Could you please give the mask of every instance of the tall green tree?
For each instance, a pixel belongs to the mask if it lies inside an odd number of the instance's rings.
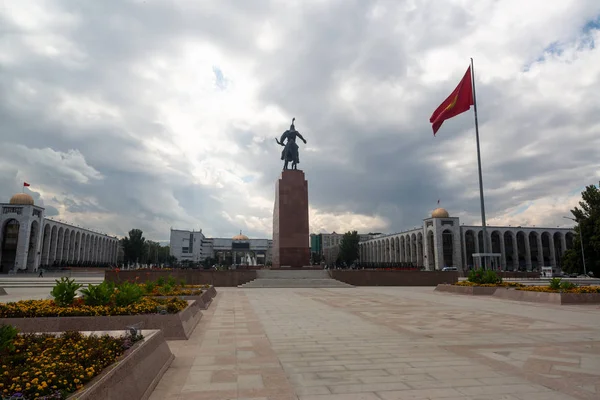
[[[359,242],[360,238],[357,231],[349,231],[343,235],[342,239],[340,243],[339,259],[349,265],[355,262],[359,257]]]
[[[575,207],[571,212],[577,223],[575,227],[575,234],[573,242],[573,247],[565,252],[562,262],[562,266],[565,271],[583,273],[583,268],[581,246],[582,238],[585,257],[586,269],[593,272],[595,276],[600,276],[600,191],[595,185],[589,185],[582,193],[582,199],[579,203],[579,207]]]
[[[143,231],[139,229],[131,229],[128,234],[129,236],[122,239],[122,246],[123,246],[125,262],[127,263],[129,262],[134,263],[136,262],[143,263],[147,262],[148,258],[148,245],[145,238],[143,236]]]
[[[158,242],[154,241],[146,240],[147,247],[146,248],[147,253],[144,256],[148,259],[145,262],[152,264],[159,264],[168,263],[171,257],[170,254],[170,246],[163,246]]]

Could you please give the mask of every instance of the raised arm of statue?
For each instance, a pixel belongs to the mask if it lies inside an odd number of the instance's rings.
[[[303,138],[303,136],[297,131],[296,130],[296,135],[306,144],[307,142],[305,138]]]

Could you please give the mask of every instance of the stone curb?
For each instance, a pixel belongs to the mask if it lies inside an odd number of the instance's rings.
[[[459,286],[453,285],[441,284],[436,286],[435,291],[457,294],[468,295],[484,295],[489,296],[493,295],[499,287],[492,287],[470,286]]]
[[[69,396],[68,399],[89,400],[122,399],[148,399],[156,386],[173,361],[174,357],[161,331],[152,331],[148,334],[141,330],[145,337],[142,341],[137,343],[128,351],[124,357],[102,371],[101,374],[85,385],[82,390]]]

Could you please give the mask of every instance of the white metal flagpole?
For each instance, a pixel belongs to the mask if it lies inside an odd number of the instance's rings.
[[[488,245],[488,241],[486,225],[485,206],[484,197],[482,175],[481,159],[480,148],[478,124],[477,103],[476,99],[475,80],[473,61],[473,58],[471,58],[471,70],[472,88],[474,112],[477,154],[480,196],[481,217],[482,221],[483,239],[483,252],[488,253],[489,246]],[[485,262],[486,268],[489,263]],[[487,256],[483,258],[487,260]]]

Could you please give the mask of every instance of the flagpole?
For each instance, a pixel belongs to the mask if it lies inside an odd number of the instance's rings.
[[[473,61],[473,58],[471,58],[471,74],[473,94],[474,118],[475,124],[476,142],[477,150],[478,172],[479,178],[480,200],[481,212],[483,240],[483,252],[488,254],[488,242],[486,224],[484,197],[482,175],[481,159],[478,124],[477,103],[476,99],[475,80]],[[485,263],[487,268],[487,261]],[[485,256],[484,260],[487,260]]]

